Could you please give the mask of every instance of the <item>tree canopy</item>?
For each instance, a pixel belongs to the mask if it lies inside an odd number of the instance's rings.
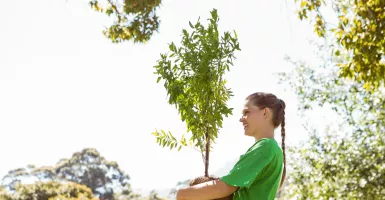
[[[90,188],[83,185],[78,184],[69,182],[65,183],[55,182],[38,182],[31,184],[18,184],[13,193],[1,192],[0,190],[0,200],[61,200],[76,200],[80,199],[85,200],[99,200],[93,194]]]
[[[101,156],[97,150],[92,148],[86,148],[79,152],[74,153],[70,159],[61,159],[55,166],[43,167],[37,167],[30,165],[25,168],[21,168],[9,171],[9,172],[2,180],[2,185],[9,190],[17,190],[17,185],[20,183],[24,183],[27,179],[35,181],[48,182],[46,181],[71,182],[76,183],[90,188],[93,194],[101,200],[112,200],[117,195],[122,196],[122,195],[131,197],[135,196],[130,187],[129,181],[130,177],[122,170],[121,170],[116,162],[107,161],[103,156]]]
[[[154,33],[158,31],[160,20],[157,15],[156,10],[161,6],[161,0],[91,0],[89,3],[92,9],[96,11],[101,12],[115,19],[112,25],[107,28],[103,31],[104,35],[114,43],[118,43],[126,41],[132,41],[135,43],[143,43],[149,40]]]
[[[353,1],[347,0],[332,0],[328,1],[320,0],[295,0],[299,5],[298,15],[301,20],[309,19],[313,23],[315,32],[321,37],[327,37],[332,36],[332,45],[333,49],[332,54],[341,58],[336,67],[340,68],[339,76],[352,79],[358,82],[363,82],[365,87],[373,86],[377,87],[385,82],[385,1],[381,0],[357,0]],[[325,20],[322,11],[325,7],[333,8],[338,18],[337,20],[338,24],[332,24]]]

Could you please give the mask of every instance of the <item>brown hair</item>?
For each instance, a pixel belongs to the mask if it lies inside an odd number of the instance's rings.
[[[283,152],[283,158],[284,166],[283,173],[280,184],[280,187],[282,187],[286,174],[286,166],[285,145],[285,108],[286,106],[284,101],[278,98],[273,94],[269,93],[258,92],[250,95],[245,99],[248,100],[254,105],[260,108],[260,109],[269,108],[272,112],[273,118],[272,122],[275,128],[277,128],[280,124],[281,126],[281,130],[282,144],[281,144]]]

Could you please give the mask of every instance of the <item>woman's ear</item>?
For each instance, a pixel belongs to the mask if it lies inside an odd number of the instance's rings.
[[[268,108],[264,108],[263,111],[263,115],[266,119],[270,114],[270,110]]]

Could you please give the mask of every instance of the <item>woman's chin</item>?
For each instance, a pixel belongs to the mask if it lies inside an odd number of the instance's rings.
[[[248,136],[252,136],[247,130],[247,128],[244,132],[244,135]]]
[[[244,135],[247,136],[254,137],[255,135],[256,134],[246,128],[244,131]]]

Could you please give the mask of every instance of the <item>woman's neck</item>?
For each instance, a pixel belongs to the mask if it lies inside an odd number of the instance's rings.
[[[267,128],[263,131],[259,132],[259,134],[257,134],[254,136],[255,140],[256,141],[257,141],[263,138],[274,138],[274,128]]]

